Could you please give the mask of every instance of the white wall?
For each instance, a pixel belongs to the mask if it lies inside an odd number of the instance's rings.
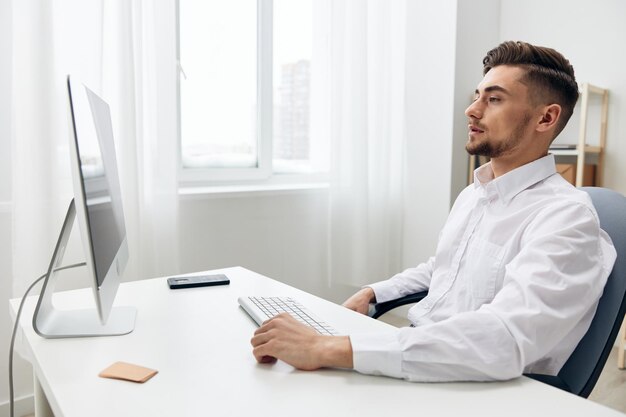
[[[500,14],[500,0],[465,1],[461,0],[458,4],[457,20],[455,73],[454,90],[455,97],[453,113],[454,123],[452,154],[452,170],[450,196],[452,203],[467,184],[469,159],[465,147],[468,137],[468,120],[464,112],[471,102],[474,90],[482,78],[482,60],[486,53],[499,43],[500,28],[499,24]]]
[[[405,189],[405,220],[406,228],[403,245],[404,267],[413,266],[428,259],[434,252],[438,234],[447,216],[451,203],[450,189],[452,170],[452,161],[454,110],[454,77],[456,46],[457,0],[422,2],[408,1],[407,6],[407,48],[414,52],[407,55],[406,64],[407,81],[406,90],[408,158],[413,163],[408,165],[407,185]]]
[[[11,3],[5,0],[0,0],[0,145],[2,150],[0,153],[0,205],[10,199],[11,169],[10,152],[6,151],[10,149],[11,131],[11,110],[10,106],[12,65],[11,54],[12,46]]]
[[[588,82],[610,90],[610,108],[608,122],[608,133],[605,158],[604,186],[612,188],[626,195],[626,112],[626,47],[623,43],[626,39],[626,2],[619,0],[547,0],[501,0],[501,40],[524,40],[528,42],[551,47],[563,53],[573,64],[578,82]],[[578,123],[573,117],[569,125]],[[578,129],[568,129],[576,133]]]
[[[332,299],[337,298],[328,291],[327,277],[328,189],[280,192],[266,192],[250,194],[229,194],[193,196],[183,197],[180,204],[180,255],[181,273],[239,265],[316,294]]]

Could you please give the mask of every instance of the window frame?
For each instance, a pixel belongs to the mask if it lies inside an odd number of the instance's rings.
[[[273,40],[273,0],[257,0],[257,122],[256,131],[257,153],[257,166],[248,168],[233,168],[217,167],[189,168],[183,166],[182,157],[181,100],[181,75],[184,76],[184,70],[181,63],[180,48],[180,0],[176,0],[176,81],[177,107],[178,165],[179,185],[184,186],[205,186],[209,184],[218,184],[238,182],[255,182],[268,180],[272,177],[273,115],[273,80],[272,76]]]
[[[257,0],[257,100],[258,98],[256,135],[257,145],[257,167],[245,168],[206,167],[202,168],[184,168],[182,161],[181,102],[180,89],[181,76],[185,74],[181,63],[180,50],[180,0],[176,0],[176,77],[178,176],[179,188],[183,190],[197,189],[205,191],[213,187],[236,186],[245,189],[249,186],[253,187],[266,186],[272,189],[277,186],[292,187],[295,191],[303,187],[315,186],[328,187],[330,172],[294,173],[275,173],[273,169],[273,143],[274,139],[273,114],[274,107],[273,94],[273,0]]]

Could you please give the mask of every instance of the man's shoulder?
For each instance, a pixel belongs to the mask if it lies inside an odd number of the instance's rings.
[[[462,201],[466,199],[471,197],[476,191],[476,186],[472,183],[468,185],[467,185],[458,195],[455,201],[455,202]]]
[[[564,206],[581,205],[589,208],[596,212],[593,208],[593,204],[588,194],[584,191],[574,186],[568,182],[559,174],[555,174],[527,189],[520,193],[523,200],[529,200],[526,202],[537,202],[542,203],[548,206]]]
[[[550,219],[549,223],[556,225],[560,224],[559,219],[568,219],[572,220],[577,219],[581,222],[587,221],[599,225],[599,220],[594,206],[589,194],[582,190],[575,187],[561,177],[557,174],[547,178],[539,184],[529,188],[520,193],[519,197],[515,203],[529,210],[529,216],[534,220],[530,223],[543,222]]]

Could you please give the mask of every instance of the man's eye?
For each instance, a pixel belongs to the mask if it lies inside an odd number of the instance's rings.
[[[489,102],[498,102],[502,100],[498,97],[491,96],[490,98],[489,96]]]

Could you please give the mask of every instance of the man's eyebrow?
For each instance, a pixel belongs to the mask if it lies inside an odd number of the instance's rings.
[[[505,88],[498,85],[492,85],[494,86],[489,86],[484,89],[484,92],[487,93],[495,91],[501,92],[508,95],[511,95],[511,93],[506,89]],[[475,92],[476,95],[479,95],[480,93],[478,89],[476,89]]]

